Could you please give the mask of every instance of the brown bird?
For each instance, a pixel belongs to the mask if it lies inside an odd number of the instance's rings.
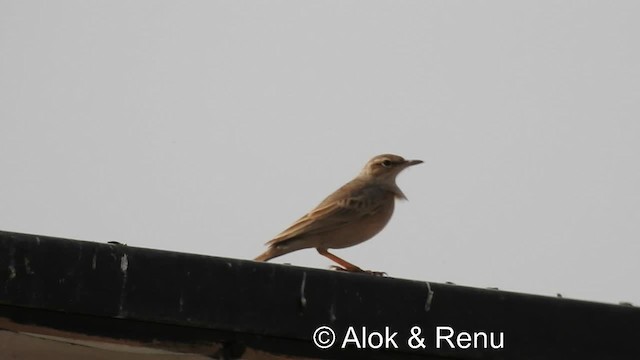
[[[329,252],[328,249],[339,249],[359,244],[371,238],[384,228],[393,214],[395,199],[407,199],[396,183],[396,176],[407,167],[422,163],[422,160],[406,160],[398,155],[382,154],[369,160],[358,176],[324,199],[320,204],[266,244],[268,248],[265,252],[257,257],[255,261],[265,261],[300,249],[315,248],[321,254],[342,266],[335,269],[353,272],[364,272],[361,268]]]

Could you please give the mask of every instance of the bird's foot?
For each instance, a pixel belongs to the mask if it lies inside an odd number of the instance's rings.
[[[331,269],[338,271],[348,272],[359,273],[366,273],[375,276],[379,276],[383,277],[387,276],[387,272],[383,272],[368,270],[364,270],[358,267],[350,268],[346,268],[338,266],[333,265],[332,264]]]
[[[385,272],[379,271],[365,270],[364,272],[374,276],[385,277],[387,277],[387,273]]]

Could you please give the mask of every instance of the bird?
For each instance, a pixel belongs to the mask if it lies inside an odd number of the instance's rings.
[[[290,226],[265,244],[269,248],[253,260],[258,261],[266,261],[297,250],[315,248],[317,252],[338,264],[333,269],[350,272],[366,272],[378,275],[385,273],[367,271],[329,252],[328,249],[339,249],[354,246],[372,238],[384,228],[392,216],[396,199],[401,200],[408,199],[396,184],[396,176],[408,167],[423,163],[423,160],[407,160],[400,156],[391,154],[383,154],[371,158],[357,176],[324,199],[321,203]]]

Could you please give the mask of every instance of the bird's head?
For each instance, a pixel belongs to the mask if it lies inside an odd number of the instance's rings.
[[[384,183],[395,184],[395,179],[398,174],[407,167],[423,163],[423,160],[407,160],[400,156],[391,154],[384,154],[373,157],[371,160],[370,159],[360,173],[360,177],[364,177]]]

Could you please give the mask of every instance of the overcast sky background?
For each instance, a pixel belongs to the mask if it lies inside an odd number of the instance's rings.
[[[334,253],[364,268],[388,272],[389,276],[523,292],[609,302],[627,301],[640,305],[640,111],[640,2],[546,1],[267,1],[0,1],[0,230],[31,233],[252,260],[266,248],[262,245],[355,175],[369,158],[380,153],[393,153],[426,162],[399,175],[398,183],[410,200],[397,204],[394,217],[382,233],[366,243]],[[326,269],[332,262],[309,249],[273,260]]]

